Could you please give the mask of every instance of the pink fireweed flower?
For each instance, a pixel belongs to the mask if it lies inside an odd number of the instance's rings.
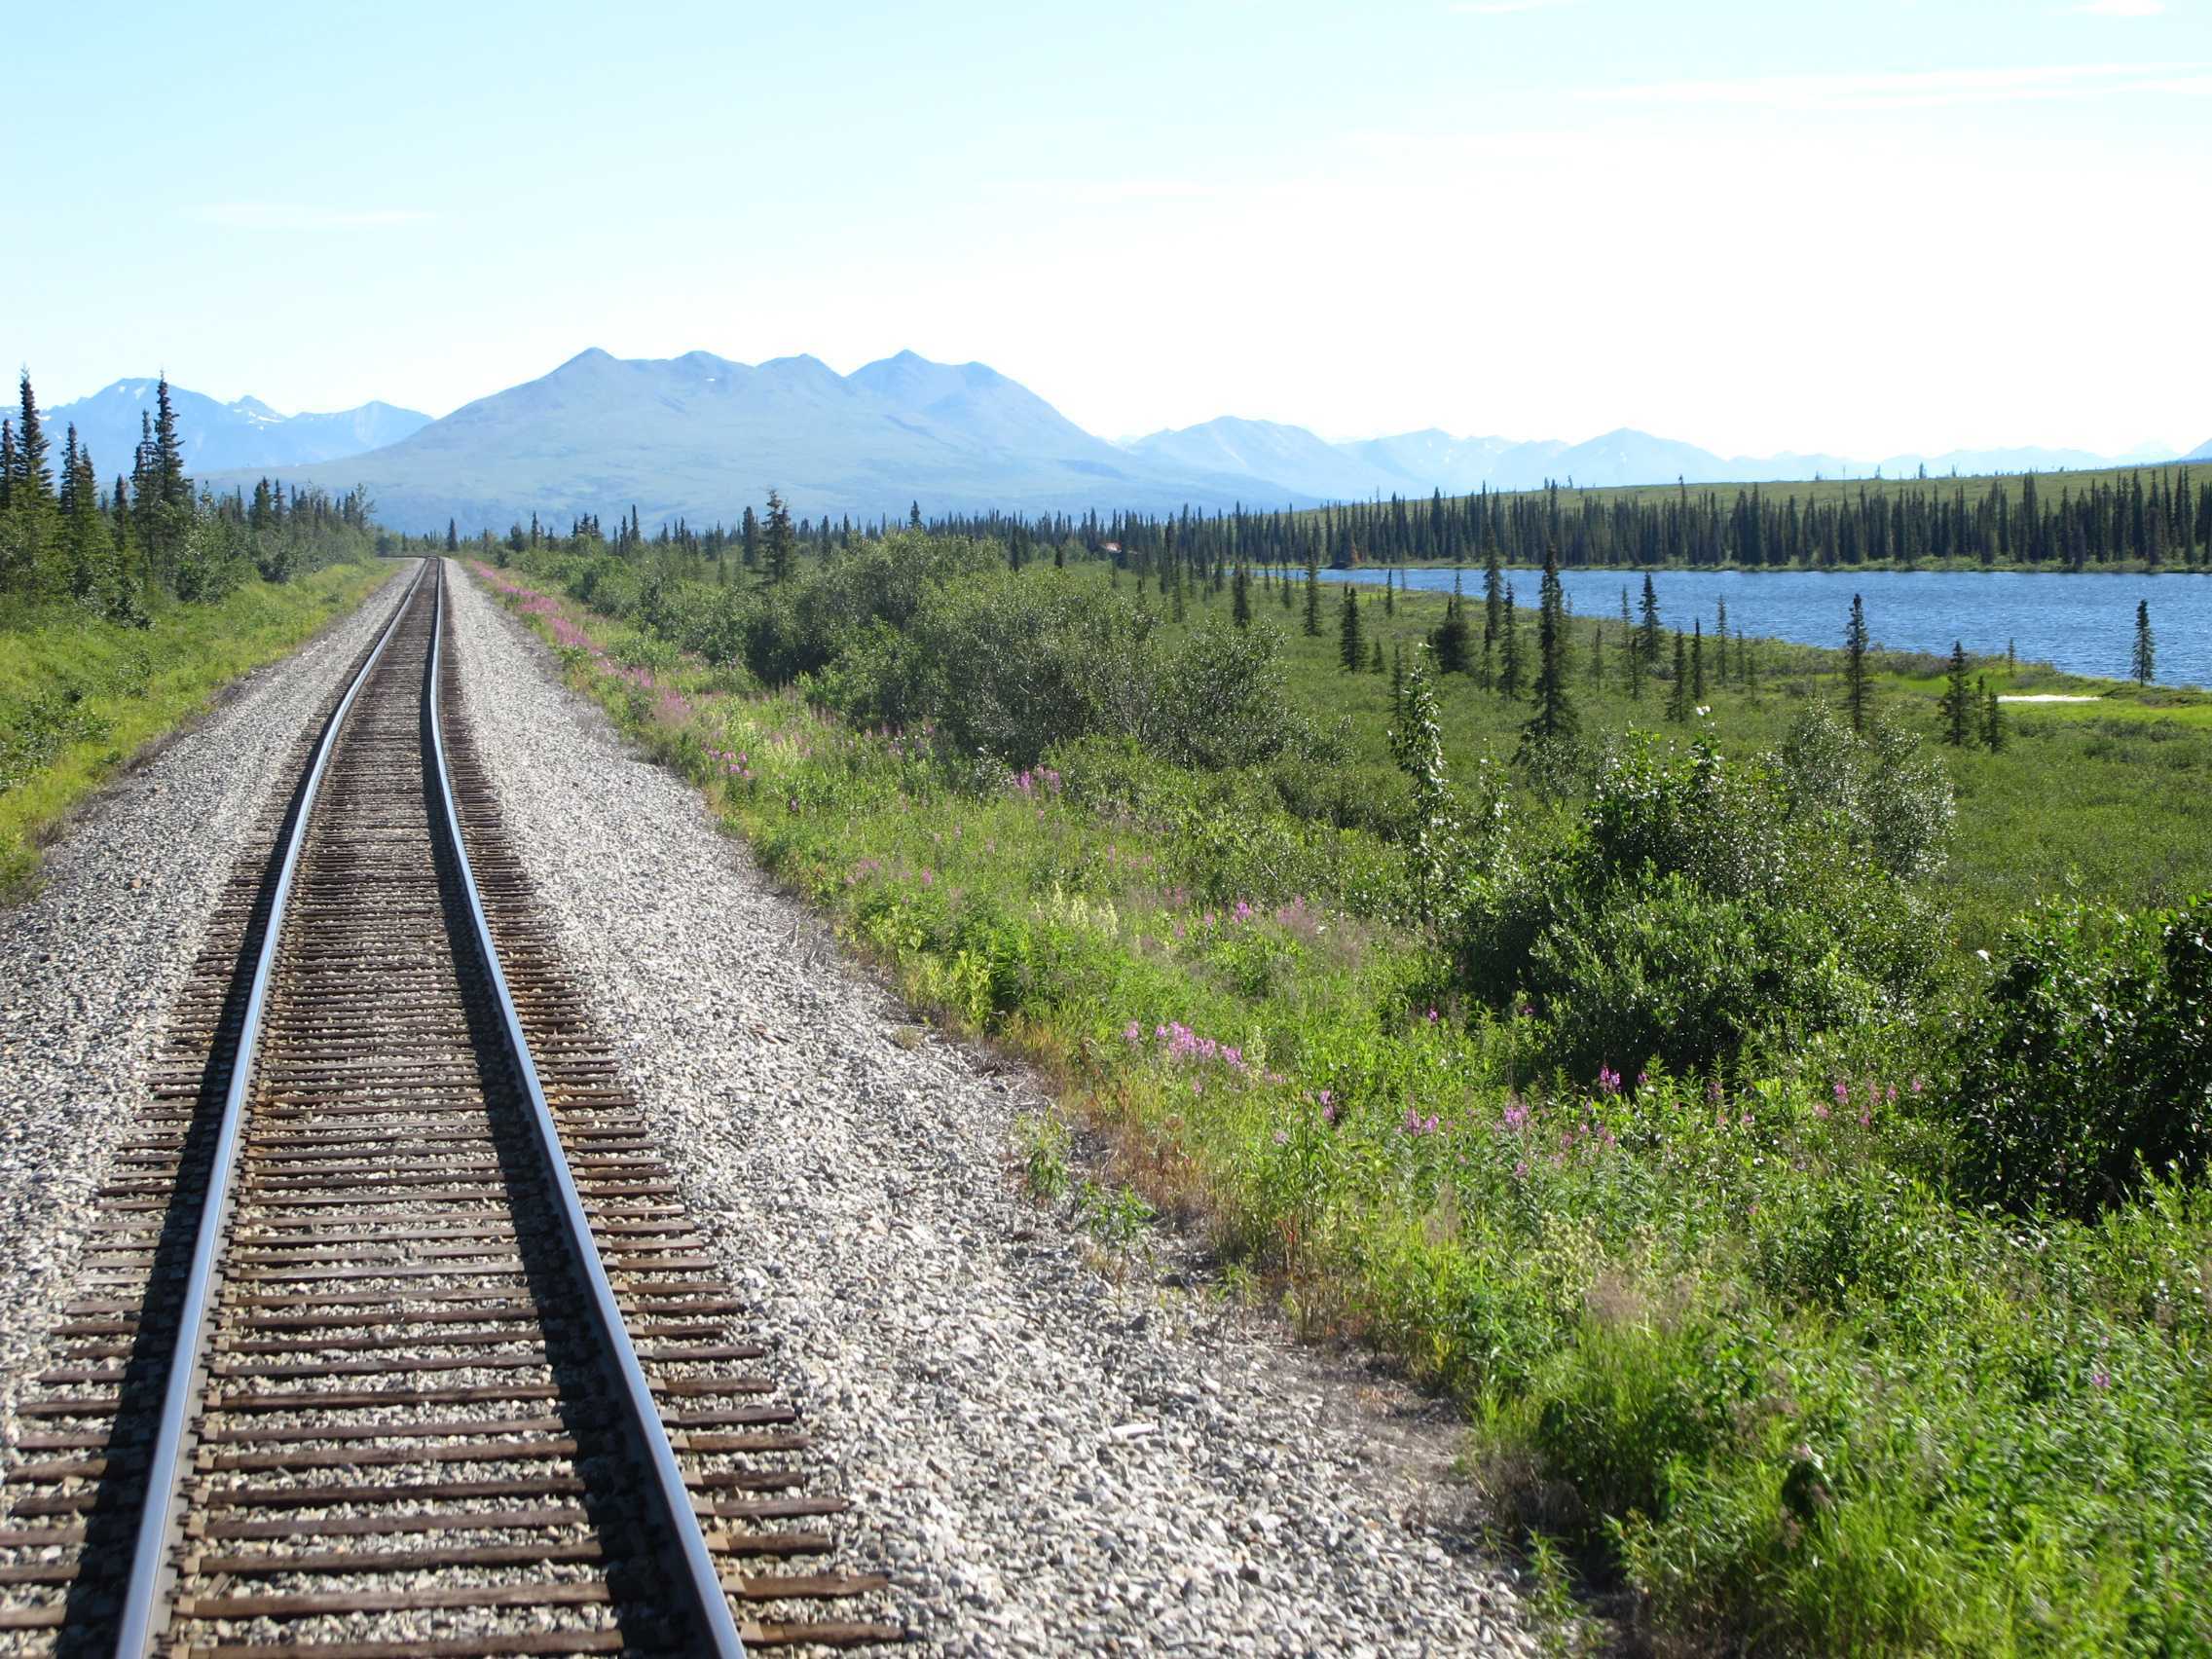
[[[1598,1087],[1603,1093],[1609,1095],[1617,1094],[1620,1090],[1622,1084],[1621,1075],[1607,1066],[1602,1066],[1598,1076]]]
[[[1509,1095],[1502,1119],[1503,1128],[1517,1132],[1527,1124],[1530,1115],[1528,1107],[1516,1096]]]
[[[1128,1022],[1124,1031],[1123,1035],[1125,1042],[1132,1045],[1139,1044],[1142,1040],[1142,1034],[1138,1023],[1133,1019]]]
[[[1406,1118],[1406,1131],[1409,1135],[1419,1136],[1435,1133],[1439,1126],[1439,1118],[1433,1114],[1424,1118],[1418,1109],[1409,1107]]]

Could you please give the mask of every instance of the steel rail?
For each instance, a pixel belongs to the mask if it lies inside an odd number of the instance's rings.
[[[118,1659],[147,1659],[157,1640],[186,1438],[194,1421],[200,1369],[243,1124],[245,1097],[292,883],[317,794],[339,734],[355,700],[414,601],[431,562],[425,559],[320,736],[287,840],[237,1044],[206,1192],[203,1199],[157,1438],[149,1468],[116,1648]]]
[[[445,578],[443,561],[438,561],[427,698],[440,805],[472,919],[477,943],[500,1010],[506,1041],[529,1101],[536,1139],[558,1198],[568,1242],[586,1280],[594,1317],[618,1382],[628,1428],[646,1454],[659,1519],[682,1556],[687,1586],[711,1652],[720,1659],[742,1659],[746,1649],[659,1412],[604,1267],[502,969],[466,851],[450,778],[440,707]]]

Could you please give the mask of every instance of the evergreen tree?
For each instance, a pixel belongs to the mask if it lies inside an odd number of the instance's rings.
[[[1234,624],[1240,629],[1248,629],[1252,619],[1248,570],[1240,564],[1236,567],[1232,585],[1232,608]]]
[[[458,527],[456,519],[450,516],[445,541],[446,550],[449,555],[458,554],[459,548]]]
[[[1488,690],[1495,686],[1495,655],[1502,648],[1501,630],[1505,626],[1504,615],[1506,601],[1497,549],[1493,541],[1487,551],[1484,578],[1485,616],[1483,668],[1479,682]],[[1459,592],[1459,575],[1455,571],[1455,594]]]
[[[1638,650],[1647,671],[1655,670],[1659,662],[1662,644],[1659,608],[1652,573],[1648,570],[1644,572],[1641,605],[1641,624],[1638,639]]]
[[[106,516],[100,508],[97,478],[89,451],[78,447],[73,424],[68,432],[69,472],[64,531],[69,556],[69,592],[78,603],[91,603],[112,591],[114,549]]]
[[[1466,621],[1459,578],[1456,572],[1454,594],[1448,599],[1445,617],[1431,641],[1440,673],[1467,672],[1469,665],[1469,626]]]
[[[767,514],[763,535],[764,579],[770,586],[781,585],[794,573],[796,559],[796,537],[788,506],[777,492],[771,488],[767,498]]]
[[[19,385],[19,412],[16,427],[14,460],[10,471],[12,508],[34,511],[53,500],[55,492],[47,461],[49,448],[27,369],[21,373]]]
[[[1967,657],[1961,642],[1955,640],[1948,661],[1946,689],[1937,704],[1943,719],[1943,740],[1957,749],[1965,747],[1969,739],[1971,723],[1978,698],[1969,690]]]
[[[1724,596],[1716,599],[1716,627],[1715,640],[1717,658],[1718,683],[1723,686],[1727,685],[1729,676],[1727,608]]]
[[[923,527],[923,521],[917,499],[910,502],[908,529],[919,532]]]
[[[1505,588],[1502,614],[1501,660],[1498,685],[1501,692],[1508,697],[1518,696],[1525,680],[1525,668],[1517,623],[1513,587],[1508,583]]]
[[[2147,600],[2138,602],[2131,668],[2132,677],[2140,684],[2149,684],[2155,678],[2155,641],[2148,611]]]
[[[1548,545],[1540,591],[1539,611],[1538,665],[1534,689],[1535,713],[1523,727],[1522,748],[1525,755],[1534,746],[1546,745],[1573,737],[1577,721],[1567,694],[1567,629],[1562,582],[1559,575],[1556,544]]]
[[[1395,616],[1394,571],[1385,571],[1385,588],[1383,600],[1383,606],[1386,616]]]
[[[1691,702],[1698,708],[1706,707],[1706,696],[1702,642],[1702,618],[1693,618],[1693,632],[1690,648],[1691,689]]]
[[[1685,637],[1677,631],[1674,637],[1674,668],[1672,684],[1666,708],[1666,718],[1680,724],[1689,720],[1692,707],[1690,699]]]
[[[1354,581],[1347,580],[1343,583],[1344,594],[1340,624],[1340,661],[1346,672],[1357,673],[1366,662],[1363,636]]]
[[[1996,689],[1980,682],[1981,701],[1981,742],[1993,753],[2002,751],[2005,746],[2005,734],[2001,715],[2001,708]]]
[[[1305,607],[1304,630],[1308,637],[1318,638],[1321,634],[1321,605],[1317,554],[1309,542],[1305,576]]]
[[[1589,661],[1589,680],[1594,691],[1603,692],[1604,680],[1604,623],[1594,625]]]
[[[759,529],[758,521],[752,506],[747,505],[743,511],[740,528],[741,547],[741,566],[748,571],[756,568],[758,556]]]
[[[1871,708],[1871,689],[1867,662],[1868,638],[1862,597],[1854,593],[1846,641],[1846,700],[1854,731],[1862,736],[1865,732]]]
[[[1404,711],[1405,687],[1405,669],[1403,642],[1394,642],[1392,659],[1391,704],[1393,722],[1402,719]]]
[[[154,440],[156,448],[156,482],[163,503],[172,508],[189,509],[192,504],[191,479],[185,473],[177,420],[165,373],[157,383],[157,410],[154,425]]]
[[[1628,587],[1624,584],[1621,591],[1621,616],[1629,693],[1632,701],[1641,703],[1648,666],[1633,622]]]
[[[1382,641],[1379,636],[1372,640],[1368,667],[1370,672],[1379,675],[1385,671],[1385,663]]]

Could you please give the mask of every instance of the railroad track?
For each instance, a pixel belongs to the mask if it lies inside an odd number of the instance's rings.
[[[743,1646],[849,1645],[900,1639],[900,1627],[866,1616],[885,1579],[827,1568],[842,1499],[809,1490],[796,1413],[751,1365],[766,1351],[736,1326],[742,1302],[719,1276],[608,1051],[567,981],[499,825],[443,665],[443,565],[424,568],[321,730],[290,804],[238,869],[176,1015],[140,1135],[125,1144],[36,1396],[23,1401],[0,1500],[0,1643],[24,1651],[321,1655],[321,1659],[618,1652],[738,1653]]]

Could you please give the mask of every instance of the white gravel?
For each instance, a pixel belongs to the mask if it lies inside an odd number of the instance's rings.
[[[1274,1322],[1229,1311],[1203,1285],[1183,1290],[1154,1270],[1106,1273],[1081,1233],[1027,1201],[1011,1177],[1018,1115],[1043,1103],[1032,1083],[937,1039],[902,1043],[903,1011],[713,823],[693,790],[631,754],[597,711],[559,686],[542,646],[470,581],[454,582],[458,664],[481,754],[498,786],[509,835],[553,910],[569,966],[609,1032],[698,1222],[757,1311],[834,1484],[858,1500],[838,1565],[893,1573],[901,1611],[938,1652],[1431,1653],[1536,1649],[1505,1568],[1477,1552],[1446,1468],[1458,1441],[1449,1415],[1359,1367],[1293,1345]]]
[[[145,1103],[148,1067],[232,866],[278,789],[297,780],[287,754],[388,615],[409,560],[363,605],[290,657],[236,682],[214,708],[88,803],[43,860],[43,888],[29,901],[0,916],[0,1388],[11,1411],[73,1275],[87,1219],[113,1149]]]

